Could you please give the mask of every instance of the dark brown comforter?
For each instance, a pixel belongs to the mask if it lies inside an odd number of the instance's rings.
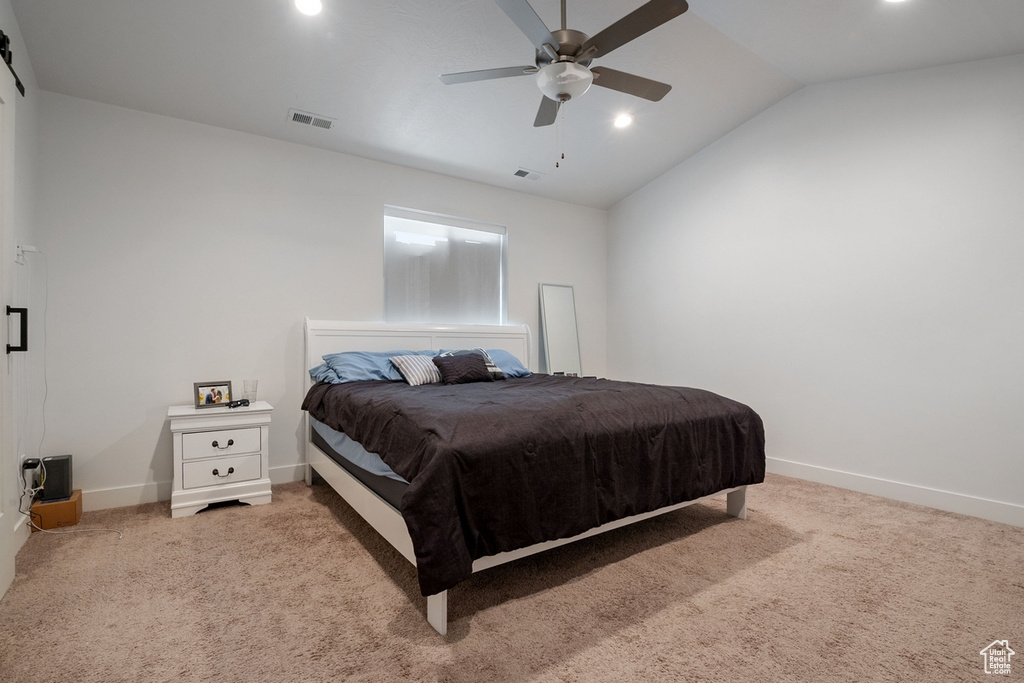
[[[764,432],[761,418],[749,407],[707,391],[604,380],[536,375],[527,378],[446,386],[435,384],[412,387],[402,382],[360,382],[314,385],[302,405],[312,416],[362,444],[410,482],[400,508],[414,544],[421,592],[427,596],[450,588],[471,574],[474,559],[550,540],[569,537],[614,520],[715,493],[726,488],[762,482],[765,474]]]

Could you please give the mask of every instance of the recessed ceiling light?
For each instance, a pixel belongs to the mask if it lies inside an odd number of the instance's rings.
[[[886,2],[895,4],[896,3],[900,3],[906,1],[904,0],[886,0]]]
[[[624,128],[629,126],[633,123],[634,119],[632,115],[627,113],[619,115],[614,121],[614,126],[617,128]]]
[[[313,16],[319,14],[322,9],[322,5],[321,0],[295,0],[295,4],[298,10],[307,15]]]

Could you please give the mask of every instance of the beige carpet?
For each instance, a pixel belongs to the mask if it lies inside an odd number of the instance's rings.
[[[1008,680],[1024,679],[1024,530],[777,476],[748,491],[748,521],[726,517],[723,500],[688,508],[630,528],[480,573],[450,592],[450,635],[441,638],[427,624],[413,569],[323,483],[310,488],[299,482],[276,487],[271,505],[223,507],[173,521],[166,503],[86,513],[81,527],[121,527],[124,539],[113,534],[33,535],[18,555],[16,581],[0,603],[0,682],[62,681],[760,681],[985,680],[980,649],[999,638],[1021,653]]]

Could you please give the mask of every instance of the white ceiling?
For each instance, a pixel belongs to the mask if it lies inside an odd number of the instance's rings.
[[[312,18],[299,14],[288,0],[11,0],[40,89],[404,165],[605,209],[805,84],[1024,53],[1024,0],[909,0],[897,5],[878,0],[690,0],[690,11],[594,63],[669,83],[674,89],[658,104],[597,87],[563,107],[564,117],[557,125],[536,129],[532,124],[541,96],[530,76],[446,86],[436,78],[440,73],[532,64],[534,48],[492,0],[323,0],[324,13]],[[568,26],[592,35],[642,4],[641,0],[568,0]],[[339,120],[330,132],[289,122],[287,113],[293,107]],[[530,0],[549,28],[560,27],[559,0]],[[625,131],[612,128],[611,121],[621,110],[635,113],[636,123]],[[519,167],[543,173],[538,181],[514,177]]]

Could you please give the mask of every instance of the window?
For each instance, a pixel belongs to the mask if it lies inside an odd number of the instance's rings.
[[[506,253],[506,232],[504,227],[462,219],[387,206],[384,217],[385,319],[389,321],[412,322],[503,324],[507,321]]]

